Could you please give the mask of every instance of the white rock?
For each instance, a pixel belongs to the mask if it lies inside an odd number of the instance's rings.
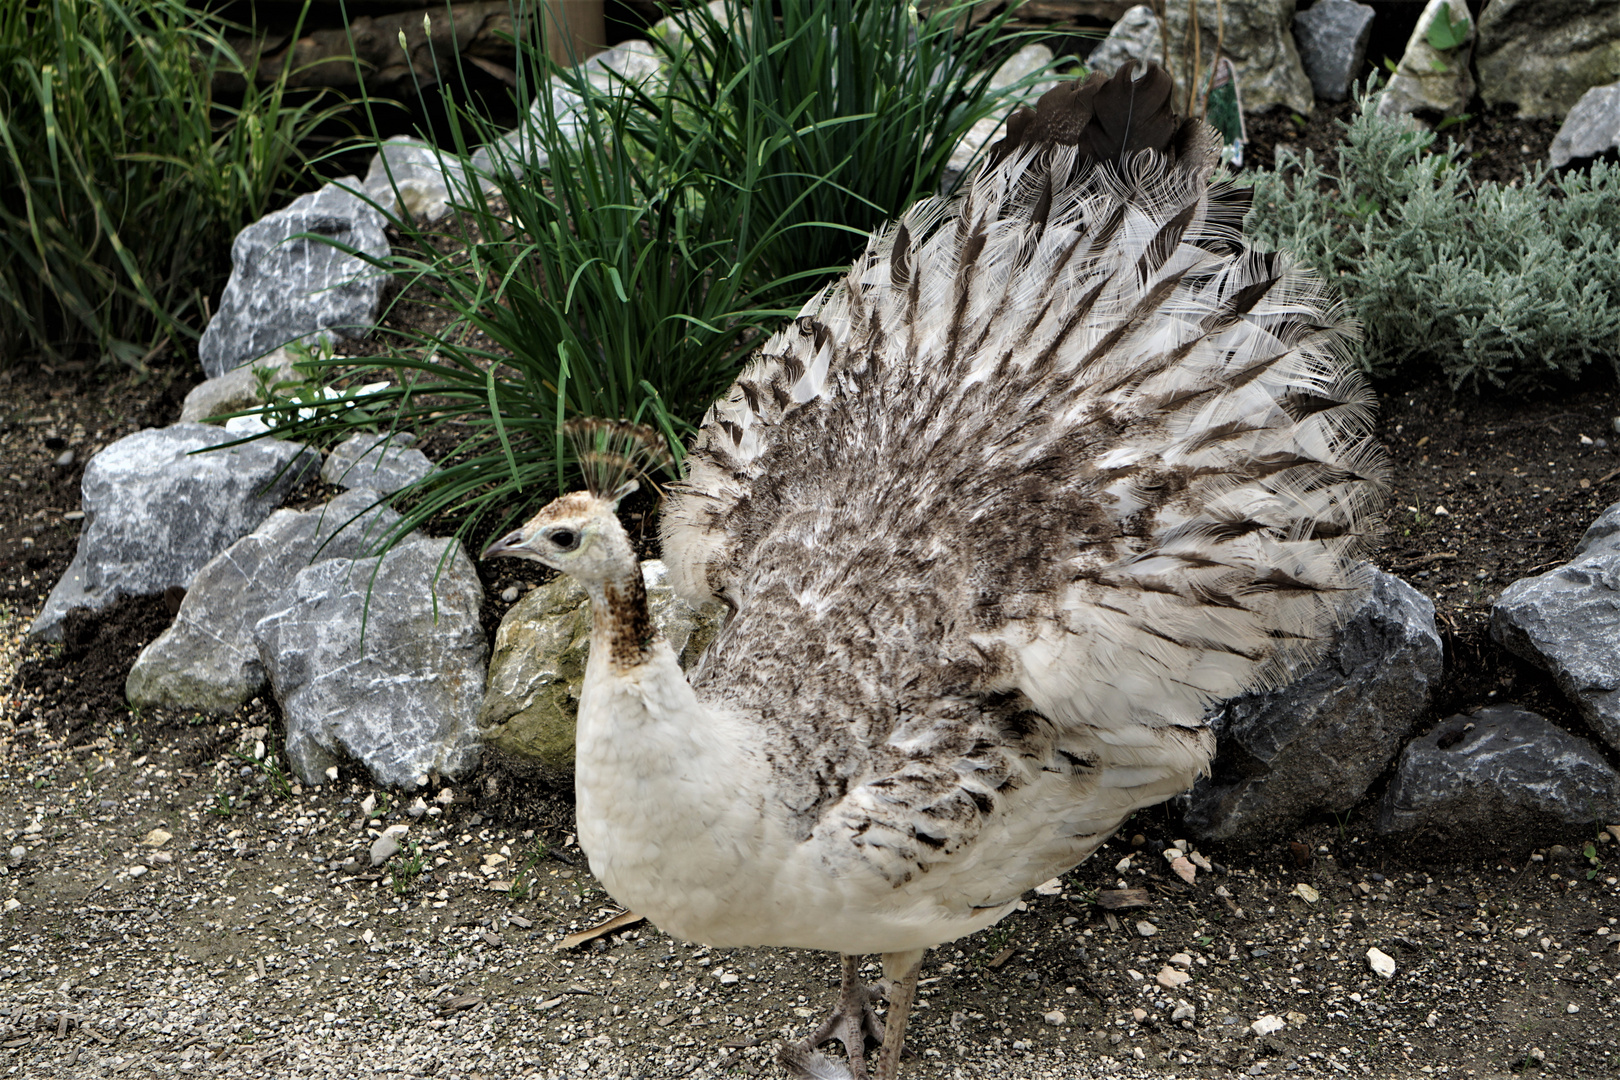
[[[452,788],[446,787],[435,796],[435,801],[441,806],[449,806],[455,801],[455,794]]]
[[[1286,1022],[1280,1017],[1273,1014],[1268,1014],[1259,1018],[1250,1025],[1252,1031],[1257,1035],[1264,1036],[1272,1034],[1286,1027]]]
[[[133,879],[142,877],[149,871],[146,866],[137,864],[128,868],[128,876]]]
[[[1299,883],[1294,888],[1293,893],[1308,902],[1314,904],[1320,900],[1320,892],[1310,885],[1305,883]]]
[[[1192,1020],[1196,1018],[1196,1008],[1190,1003],[1183,1000],[1178,1000],[1177,1006],[1172,1013],[1172,1021]]]
[[[21,908],[22,904],[15,898],[8,898],[0,907],[7,913],[15,911]]]
[[[339,771],[338,766],[331,766],[325,770],[324,775],[329,782],[334,782],[338,779]]]
[[[1189,973],[1167,965],[1157,973],[1155,980],[1160,987],[1173,990],[1192,981],[1192,977]]]
[[[1045,1023],[1054,1026],[1063,1026],[1067,1021],[1065,1013],[1060,1010],[1054,1010],[1044,1014],[1043,1019]]]
[[[1172,955],[1169,959],[1170,964],[1182,967],[1192,967],[1193,961],[1190,955],[1184,952],[1179,952]]]
[[[420,818],[428,812],[428,806],[424,798],[418,797],[407,807],[406,811],[407,815],[413,818]]]
[[[1396,971],[1396,964],[1393,958],[1377,948],[1368,948],[1366,955],[1370,968],[1381,977],[1387,979],[1393,977]]]
[[[1146,938],[1153,936],[1158,932],[1158,928],[1150,922],[1144,920],[1136,922],[1136,930],[1141,937]]]
[[[1035,891],[1037,895],[1046,896],[1056,896],[1061,894],[1063,890],[1061,879],[1053,878],[1040,885],[1036,886]]]
[[[734,985],[739,982],[739,976],[732,972],[721,972],[718,977],[719,982],[723,985]]]
[[[146,834],[140,842],[144,846],[157,848],[163,846],[172,838],[172,834],[161,828],[154,828]]]

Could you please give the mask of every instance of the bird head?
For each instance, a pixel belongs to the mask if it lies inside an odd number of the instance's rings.
[[[634,549],[616,514],[618,502],[638,488],[632,480],[604,497],[580,490],[561,497],[546,505],[523,525],[496,540],[485,549],[482,557],[505,556],[534,560],[588,584],[604,581],[635,572],[637,564]]]
[[[615,513],[621,500],[640,489],[634,475],[648,476],[651,469],[670,467],[673,463],[662,436],[652,429],[623,421],[582,418],[568,421],[561,430],[586,483],[586,490],[565,495],[548,504],[519,528],[494,541],[483,553],[484,558],[500,555],[534,560],[575,578],[587,585],[639,574],[635,550]]]

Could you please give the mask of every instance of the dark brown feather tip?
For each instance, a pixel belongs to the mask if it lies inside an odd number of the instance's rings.
[[[990,148],[987,169],[1020,152],[1072,145],[1079,151],[1074,168],[1077,176],[1100,164],[1122,171],[1136,154],[1151,150],[1174,162],[1186,155],[1198,159],[1194,164],[1205,165],[1212,145],[1199,121],[1179,119],[1172,106],[1173,80],[1161,65],[1127,62],[1111,77],[1095,71],[1087,79],[1063,83],[1044,94],[1033,109],[1022,105],[1007,119],[1005,136]]]

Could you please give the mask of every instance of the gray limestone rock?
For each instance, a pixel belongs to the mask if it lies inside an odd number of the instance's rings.
[[[1584,556],[1544,574],[1512,583],[1492,607],[1492,635],[1508,650],[1548,670],[1584,718],[1610,746],[1620,750],[1620,548],[1594,543]]]
[[[1620,809],[1620,776],[1591,744],[1558,728],[1538,715],[1508,704],[1448,718],[1403,750],[1394,778],[1379,807],[1378,830],[1382,833],[1419,832],[1472,843],[1487,835],[1497,844],[1522,849],[1546,825],[1583,825],[1607,820]]]
[[[218,377],[209,379],[193,388],[186,396],[182,409],[181,422],[206,422],[211,418],[258,407],[263,404],[256,369],[267,368],[273,371],[272,382],[296,378],[293,359],[287,350],[281,348],[253,363],[233,369]]]
[[[65,614],[74,607],[104,608],[123,596],[153,595],[177,586],[185,588],[203,565],[263,521],[294,487],[314,474],[319,456],[295,443],[265,439],[225,449],[210,450],[235,438],[217,427],[183,422],[163,429],[145,429],[109,445],[88,462],[81,483],[81,505],[85,518],[76,555],[29,630],[32,635],[59,640]]]
[[[1615,503],[1606,509],[1588,528],[1574,549],[1574,557],[1579,558],[1588,554],[1597,554],[1612,551],[1620,551],[1620,503]]]
[[[612,93],[630,83],[652,90],[663,77],[658,52],[647,41],[631,40],[600,53],[581,64],[580,69],[590,86],[601,92]],[[549,159],[547,150],[533,135],[543,120],[547,102],[536,97],[525,119],[518,127],[494,142],[475,151],[470,158],[470,167],[481,176],[489,177],[499,173],[520,173],[531,166],[543,168]],[[583,98],[562,75],[553,76],[549,88],[549,104],[565,137],[576,137],[584,128]]]
[[[1339,102],[1347,99],[1356,75],[1362,67],[1375,13],[1371,7],[1349,0],[1318,0],[1310,8],[1297,14],[1293,24],[1293,31],[1303,67],[1311,81],[1317,97],[1329,101]]]
[[[1158,20],[1151,7],[1144,3],[1128,9],[1110,30],[1108,36],[1092,50],[1086,61],[1088,68],[1112,76],[1126,61],[1162,62],[1163,54]]]
[[[268,681],[253,635],[254,625],[268,613],[297,573],[313,562],[334,558],[352,559],[378,543],[400,516],[378,503],[378,492],[360,489],[344,493],[324,507],[307,511],[278,510],[254,530],[207,563],[194,577],[173,623],[140,653],[126,681],[126,696],[132,705],[230,713],[261,691]]]
[[[560,577],[532,591],[508,611],[497,632],[479,724],[486,743],[533,766],[537,776],[554,783],[571,782],[574,756],[575,719],[588,651],[591,616],[587,593],[572,578]],[[694,609],[673,593],[663,562],[652,559],[642,564],[650,615],[669,640],[684,668],[689,668],[713,638],[721,620],[717,609]]]
[[[1435,627],[1433,603],[1402,580],[1375,569],[1371,586],[1347,615],[1334,644],[1314,668],[1281,688],[1247,694],[1223,703],[1209,717],[1219,739],[1211,775],[1197,781],[1184,817],[1196,835],[1206,838],[1250,838],[1275,835],[1320,810],[1345,811],[1358,802],[1395,755],[1414,722],[1422,716],[1442,673],[1442,645]]]
[[[1587,90],[1570,110],[1549,149],[1549,164],[1554,168],[1562,168],[1579,159],[1590,159],[1620,151],[1620,81],[1610,85]]]
[[[270,214],[239,232],[232,246],[232,274],[198,346],[205,373],[214,378],[290,343],[360,337],[375,323],[388,283],[387,275],[320,239],[299,236],[306,233],[353,247],[376,259],[386,258],[389,252],[382,213],[343,187],[359,185],[351,178],[298,198],[286,208]]]
[[[322,468],[321,477],[330,484],[347,488],[368,488],[389,494],[399,491],[432,472],[434,465],[422,452],[411,447],[415,436],[404,432],[389,434],[356,434],[333,448]]]
[[[487,644],[478,620],[483,590],[472,564],[458,541],[423,537],[404,541],[380,558],[326,560],[302,569],[253,631],[260,657],[286,722],[288,759],[305,783],[319,784],[325,770],[349,755],[366,766],[380,785],[414,787],[433,771],[452,778],[475,765],[479,750],[476,716],[483,697]]]
[[[1614,83],[1620,76],[1620,0],[1492,0],[1481,12],[1476,60],[1481,96],[1490,105],[1515,104],[1521,116],[1564,116],[1589,89]]]
[[[1477,34],[1464,0],[1429,0],[1408,41],[1400,62],[1387,87],[1378,95],[1377,114],[1381,116],[1409,115],[1423,113],[1453,115],[1463,112],[1474,93],[1475,84],[1469,68],[1470,53]],[[1465,20],[1469,23],[1464,42],[1451,49],[1437,49],[1429,40],[1430,28],[1444,18],[1455,24]]]
[[[1314,96],[1290,29],[1294,15],[1294,0],[1229,0],[1223,5],[1224,23],[1217,24],[1217,5],[1205,2],[1198,5],[1202,78],[1207,78],[1207,67],[1216,39],[1224,32],[1222,55],[1234,64],[1244,108],[1255,113],[1279,105],[1307,114],[1313,109]],[[1164,45],[1151,7],[1140,5],[1128,10],[1087,60],[1088,66],[1111,75],[1127,60],[1164,62]],[[1185,82],[1193,54],[1189,0],[1167,0],[1169,66],[1177,80],[1179,94],[1185,94]]]
[[[1197,7],[1203,61],[1206,66],[1215,41],[1222,36],[1222,55],[1234,64],[1244,110],[1255,113],[1279,106],[1307,115],[1314,109],[1314,90],[1303,68],[1291,27],[1295,10],[1295,0],[1227,0],[1221,7],[1204,0]],[[1192,54],[1188,0],[1170,0],[1167,7],[1171,59],[1179,64],[1189,62]]]
[[[449,212],[449,202],[459,200],[463,206],[469,193],[466,166],[451,152],[437,150],[425,141],[401,135],[381,144],[369,167],[362,186],[366,194],[397,217],[410,217],[429,223],[443,219]]]

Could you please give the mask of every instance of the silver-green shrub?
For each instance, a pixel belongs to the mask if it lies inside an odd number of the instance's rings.
[[[1531,389],[1578,377],[1592,362],[1620,362],[1620,169],[1604,162],[1557,178],[1538,165],[1510,185],[1470,179],[1466,154],[1453,144],[1436,150],[1437,136],[1401,120],[1376,117],[1370,95],[1363,95],[1332,170],[1312,155],[1278,150],[1275,171],[1254,174],[1254,205],[1245,230],[1258,244],[1287,251],[1334,283],[1363,327],[1358,360],[1373,377],[1424,378],[1423,367],[1438,369],[1455,389]]]

